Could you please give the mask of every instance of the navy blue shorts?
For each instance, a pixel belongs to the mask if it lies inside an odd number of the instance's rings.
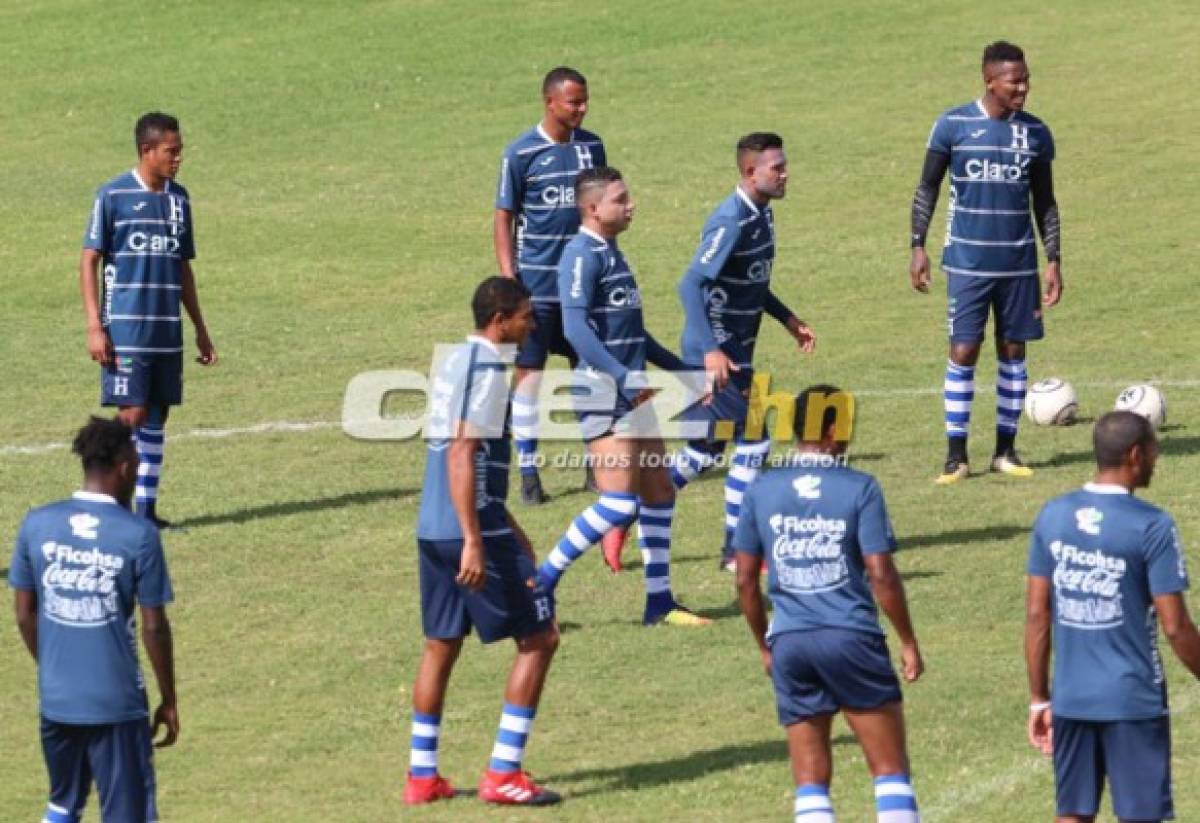
[[[474,627],[483,643],[488,643],[508,637],[521,638],[544,631],[552,626],[555,606],[553,595],[541,589],[533,562],[511,534],[494,538],[485,538],[486,586],[481,592],[473,592],[455,581],[460,569],[462,540],[436,541],[419,540],[419,571],[423,630],[426,637],[437,639],[455,639],[463,637]]]
[[[634,407],[630,401],[619,393],[615,398],[611,409],[592,411],[580,411],[575,414],[580,424],[583,442],[588,443],[615,434],[632,432],[632,423],[628,416],[632,413]]]
[[[551,353],[565,357],[573,367],[577,360],[576,353],[565,337],[562,319],[561,308],[558,303],[534,302],[533,306],[535,326],[519,349],[515,361],[516,367],[530,369],[543,369]]]
[[[990,277],[954,274],[947,274],[948,306],[948,324],[950,341],[958,343],[977,343],[983,341],[989,313],[995,312],[995,334],[999,339],[1012,342],[1021,342],[1041,339],[1044,335],[1039,279],[1037,275],[1010,277]]]
[[[1165,820],[1174,818],[1170,771],[1170,729],[1168,717],[1132,721],[1104,722],[1083,721],[1053,716],[1053,733],[1057,815],[1096,816],[1106,776],[1111,788],[1114,814],[1122,820]]]
[[[156,785],[152,759],[151,727],[146,719],[103,725],[77,725],[56,723],[43,717],[41,721],[41,740],[50,781],[49,811],[47,818],[75,822],[82,815],[91,783],[95,782],[99,797],[102,820],[126,823],[152,823],[158,820],[156,801]]]
[[[182,401],[183,371],[182,353],[145,356],[115,355],[113,366],[101,367],[101,404],[105,406],[138,407],[169,406],[180,405]]]
[[[724,450],[725,444],[730,439],[743,437],[749,408],[749,399],[753,375],[753,370],[744,367],[741,371],[731,373],[729,381],[723,389],[714,393],[708,405],[696,404],[684,412],[682,419],[689,421],[701,421],[709,424],[709,435],[703,440],[689,441],[690,446],[717,454]],[[705,443],[709,448],[703,449]]]
[[[840,708],[867,710],[902,700],[899,683],[892,666],[884,636],[856,630],[824,628],[782,633],[771,639],[772,663],[772,678],[775,688],[779,721],[785,727],[817,716],[836,713]]]

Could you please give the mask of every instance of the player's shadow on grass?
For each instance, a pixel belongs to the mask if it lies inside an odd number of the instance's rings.
[[[1170,431],[1185,428],[1182,426],[1165,426],[1160,431],[1160,451],[1163,456],[1188,456],[1200,453],[1200,436],[1173,436]],[[1054,455],[1045,460],[1029,463],[1034,468],[1056,467],[1070,465],[1093,464],[1095,460],[1094,452],[1090,449],[1068,452]]]
[[[572,799],[612,791],[644,789],[698,780],[711,774],[754,765],[788,761],[787,741],[782,737],[751,743],[730,745],[692,752],[677,758],[643,762],[604,768],[586,769],[546,776],[547,785],[593,782],[600,784],[567,792]],[[832,740],[832,746],[842,746],[854,743],[854,738],[848,734],[838,734]]]
[[[1004,541],[1025,534],[1030,530],[1028,525],[999,524],[990,526],[953,530],[923,535],[915,535],[899,540],[901,551],[947,545],[959,545],[993,541]],[[941,572],[912,572],[915,574],[928,576],[939,574]]]
[[[404,499],[417,496],[421,489],[385,488],[366,491],[353,492],[335,496],[301,501],[291,501],[244,508],[222,513],[212,514],[176,521],[173,525],[180,528],[195,528],[226,524],[240,524],[254,520],[281,517],[297,514],[307,514],[352,506],[370,505],[384,501]]]

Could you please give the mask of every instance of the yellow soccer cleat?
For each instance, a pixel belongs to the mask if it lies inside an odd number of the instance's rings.
[[[955,483],[965,479],[969,477],[969,464],[965,461],[961,461],[952,458],[946,461],[942,474],[935,478],[934,482],[938,485],[947,485]]]
[[[653,616],[649,615],[644,616],[644,626],[658,626],[662,625],[692,627],[701,627],[710,625],[714,622],[710,619],[697,614],[682,606],[676,604],[670,610]]]
[[[1023,464],[1015,449],[1010,449],[1003,453],[995,455],[992,459],[990,467],[991,471],[1005,474],[1009,476],[1023,478],[1033,477],[1034,470]]]

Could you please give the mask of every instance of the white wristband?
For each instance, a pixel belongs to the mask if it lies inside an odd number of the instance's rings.
[[[1031,713],[1037,713],[1045,710],[1051,708],[1052,704],[1049,700],[1045,702],[1032,703],[1029,708]]]

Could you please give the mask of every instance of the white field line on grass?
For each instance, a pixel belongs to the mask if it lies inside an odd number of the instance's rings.
[[[341,421],[270,421],[247,426],[223,429],[197,429],[178,434],[169,434],[167,439],[173,441],[202,438],[219,438],[270,433],[299,433],[341,427]],[[906,387],[854,390],[855,395],[865,397],[931,396],[941,394],[943,390],[941,386]],[[69,444],[64,441],[38,444],[0,446],[0,456],[19,455],[35,455],[69,448]],[[1200,379],[1149,381],[1152,385],[1173,389],[1192,389],[1200,387]],[[1122,388],[1132,385],[1134,381],[1075,382],[1075,388]],[[976,388],[976,394],[987,394],[995,390],[991,386],[981,385]]]
[[[1052,776],[1053,770],[1052,762],[1031,750],[1028,756],[1007,770],[987,776],[973,782],[965,783],[936,795],[931,803],[921,803],[920,811],[922,822],[929,823],[946,820],[960,820],[962,813],[975,807],[992,795],[1007,795],[1042,772]],[[1170,711],[1172,722],[1177,722],[1180,717],[1193,711],[1200,703],[1200,688],[1193,686],[1172,699]],[[1054,799],[1052,788],[1045,799],[1046,808],[1052,808]],[[1015,717],[1013,723],[1022,723],[1025,717]]]

